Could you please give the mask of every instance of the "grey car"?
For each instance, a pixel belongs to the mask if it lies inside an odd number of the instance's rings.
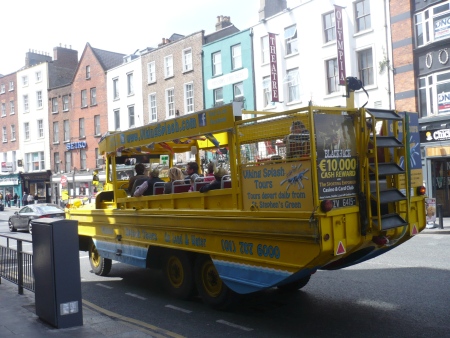
[[[20,210],[15,212],[8,220],[9,229],[12,233],[18,230],[27,230],[32,234],[32,227],[31,222],[33,219],[44,218],[48,218],[65,219],[65,214],[64,209],[55,204],[43,203],[37,204],[32,204],[24,206]]]

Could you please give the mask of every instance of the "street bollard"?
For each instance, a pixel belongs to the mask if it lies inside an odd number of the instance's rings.
[[[438,204],[437,206],[439,219],[439,227],[437,228],[442,229],[443,229],[443,221],[442,208],[442,204]]]

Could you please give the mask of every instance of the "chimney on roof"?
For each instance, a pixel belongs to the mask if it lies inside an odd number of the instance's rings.
[[[166,38],[162,38],[162,41],[159,45],[158,43],[158,47],[160,47],[170,43],[171,41],[171,40]]]
[[[217,23],[215,24],[216,30],[217,31],[218,31],[224,28],[232,25],[231,21],[230,20],[230,16],[226,16],[220,15],[221,16],[217,16]]]
[[[268,18],[287,9],[287,1],[285,0],[260,0],[259,19],[260,21]]]
[[[71,48],[61,47],[54,47],[53,50],[53,54],[54,64],[60,67],[68,68],[72,69],[77,67],[78,61],[78,51],[76,50],[72,50]]]
[[[52,60],[52,58],[42,53],[38,53],[37,51],[32,51],[28,50],[30,51],[26,53],[25,63],[25,67],[28,67],[36,65],[43,62],[51,62]]]

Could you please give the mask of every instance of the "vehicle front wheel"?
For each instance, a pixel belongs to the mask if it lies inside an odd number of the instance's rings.
[[[32,233],[32,226],[31,219],[28,224],[28,230],[31,235]]]
[[[92,269],[95,274],[100,276],[104,276],[108,275],[111,269],[112,265],[112,260],[107,258],[103,258],[98,252],[96,248],[94,243],[92,243],[92,244],[89,251],[89,258],[90,264]]]
[[[16,232],[17,230],[12,223],[12,221],[10,220],[8,220],[9,230],[11,232]]]
[[[199,255],[196,260],[195,265],[195,280],[198,291],[205,304],[206,304],[215,309],[220,310],[227,310],[237,303],[239,299],[239,295],[230,289],[223,283],[212,261],[208,255]]]

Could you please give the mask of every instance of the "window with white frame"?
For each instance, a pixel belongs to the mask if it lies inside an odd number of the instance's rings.
[[[166,110],[166,114],[167,118],[170,118],[175,116],[175,112],[174,95],[174,88],[170,88],[165,90]]]
[[[36,83],[37,82],[43,81],[42,80],[42,75],[41,71],[37,71],[35,74]]]
[[[336,40],[335,19],[335,14],[334,12],[330,12],[323,15],[323,23],[324,37],[325,43],[327,43]]]
[[[221,52],[217,52],[212,54],[212,64],[213,76],[221,75],[222,73],[222,65],[221,56]]]
[[[118,78],[114,78],[113,81],[113,99],[115,100],[119,99],[119,80]]]
[[[157,108],[156,93],[152,93],[150,94],[149,95],[149,113],[150,121],[157,121]]]
[[[45,170],[44,153],[45,152],[35,152],[33,153],[26,153],[25,156],[25,170],[26,172],[39,171]]]
[[[189,83],[186,83],[184,86],[185,107],[185,113],[189,113],[194,112],[194,88],[193,82]]]
[[[25,112],[29,112],[29,108],[28,95],[23,95],[23,104],[24,110]]]
[[[83,90],[81,90],[81,107],[87,107],[87,90],[85,89]]]
[[[267,77],[263,77],[262,87],[263,89],[263,106],[266,107],[271,103],[271,87],[270,76],[265,76]]]
[[[63,103],[63,111],[65,111],[65,112],[69,110],[69,95],[63,95],[62,99]]]
[[[42,108],[43,106],[43,104],[42,91],[38,91],[36,92],[37,108]]]
[[[269,36],[268,35],[261,38],[261,52],[262,64],[264,64],[269,63],[270,59],[269,39]]]
[[[240,82],[233,85],[233,97],[235,101],[242,101],[244,97],[243,90],[243,82]]]
[[[286,74],[286,78],[285,82],[287,87],[287,101],[288,103],[295,102],[300,100],[300,93],[299,78],[299,74],[298,67],[294,69],[288,70]]]
[[[9,91],[13,91],[14,89],[14,83],[15,82],[11,81],[9,83]]]
[[[96,87],[90,89],[90,105],[92,106],[97,105],[96,96]]]
[[[327,87],[327,93],[330,94],[336,92],[338,92],[339,80],[339,73],[338,69],[337,58],[335,58],[326,61],[326,65]]]
[[[164,74],[165,78],[168,78],[173,76],[173,59],[172,55],[171,55],[164,57]]]
[[[218,88],[213,91],[214,99],[214,105],[217,106],[223,105],[223,88]]]
[[[128,116],[129,128],[131,128],[135,127],[135,114],[134,105],[130,105],[132,106],[128,106]]]
[[[133,73],[128,73],[127,76],[127,95],[133,95],[134,93],[134,80]]]
[[[2,126],[2,137],[3,143],[6,143],[7,141],[7,131],[6,126]]]
[[[54,152],[53,156],[54,158],[54,162],[53,160],[54,166],[54,171],[55,173],[59,173],[60,171],[60,159],[59,152]]]
[[[1,103],[1,114],[2,118],[4,116],[6,116],[6,103]]]
[[[1,84],[0,87],[0,93],[3,93],[1,94],[5,93],[5,84]]]
[[[450,113],[450,72],[446,72],[436,73],[425,77],[419,78],[419,102],[420,112],[419,110],[420,117],[435,116]]]
[[[154,61],[147,63],[148,79],[148,84],[156,82],[156,70],[155,61]]]
[[[79,138],[84,138],[86,136],[85,133],[85,119],[83,118],[79,118]]]
[[[70,140],[70,127],[69,120],[65,120],[63,121],[64,133],[64,142],[69,142]]]
[[[433,74],[428,76],[419,78],[418,83],[419,81],[419,111],[420,117],[432,116],[436,114],[436,106],[434,98],[435,96],[433,93],[433,83],[436,81],[433,81]]]
[[[22,76],[22,85],[24,86],[28,86],[28,76],[24,75],[26,76]]]
[[[15,103],[14,101],[10,101],[10,115],[14,115],[15,113]]]
[[[100,116],[101,115],[95,115],[94,118],[94,135],[97,136],[101,135],[100,117]]]
[[[121,130],[120,129],[120,111],[121,110],[118,109],[114,110],[114,129],[117,131]]]
[[[85,69],[86,69],[86,79],[90,79],[91,75],[91,72],[90,67],[88,64]]]
[[[444,2],[427,8],[423,11],[415,15],[415,31],[416,46],[418,47],[423,46],[438,40],[450,38],[450,31],[448,28],[448,22],[450,14],[450,4],[449,0]]]
[[[357,53],[358,63],[358,68],[359,78],[362,82],[363,86],[372,85],[374,84],[374,73],[373,64],[372,49],[370,48],[365,50],[360,51]]]
[[[59,143],[59,123],[60,122],[57,121],[53,122],[53,143]]]
[[[297,29],[296,25],[292,25],[292,26],[285,28],[284,32],[285,46],[285,50],[286,56],[298,53]]]
[[[242,68],[242,61],[241,48],[241,44],[239,44],[231,47],[232,61],[232,70],[236,70],[237,69]]]
[[[24,132],[25,140],[30,140],[30,133],[29,126],[29,122],[24,122]]]
[[[192,49],[190,48],[186,49],[184,49],[182,53],[183,63],[183,72],[185,72],[189,71],[193,69],[192,58]]]
[[[87,168],[86,163],[86,149],[80,149],[80,169],[85,170]]]
[[[355,22],[355,28],[356,32],[358,32],[372,28],[371,27],[371,23],[370,4],[369,0],[364,0],[360,1],[356,1],[354,4]]]
[[[58,113],[58,99],[59,98],[55,97],[51,99],[52,107],[52,113]]]
[[[44,124],[42,119],[38,119],[40,120],[37,120],[37,128],[38,128],[37,132],[38,138],[43,138],[44,136]]]
[[[15,141],[16,139],[16,129],[14,124],[12,124],[11,127],[11,141]]]
[[[65,163],[64,164],[65,168],[65,172],[70,172],[72,167],[72,163],[71,159],[72,159],[71,153],[70,151],[66,151],[64,155],[65,159]]]

